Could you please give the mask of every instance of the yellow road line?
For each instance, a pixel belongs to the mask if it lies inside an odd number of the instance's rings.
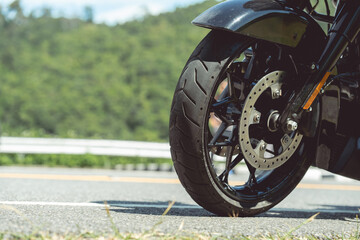
[[[8,173],[2,173],[4,174],[0,174],[0,178],[19,179],[27,179],[48,180],[58,180],[79,181],[111,181],[111,177],[105,176],[95,176],[97,175],[91,176],[70,175],[60,175],[40,174],[28,174]]]
[[[302,183],[298,185],[297,188],[306,189],[314,189],[331,190],[336,190],[353,191],[360,191],[360,186],[352,185],[337,185],[319,184],[304,184]]]
[[[39,174],[29,174],[7,173],[0,173],[0,179],[23,179],[46,180],[54,180],[77,181],[89,181],[94,182],[92,181],[103,182],[124,182],[147,183],[152,183],[173,184],[178,184],[180,183],[178,179],[166,178],[149,178],[127,177],[115,177],[95,175],[61,175]]]
[[[52,180],[75,181],[79,181],[102,182],[118,182],[141,183],[147,183],[170,184],[180,184],[179,180],[174,178],[149,178],[127,177],[116,177],[96,175],[61,175],[39,174],[31,174],[9,173],[0,173],[0,179],[22,179],[45,180]],[[313,184],[309,184],[301,183],[296,187],[302,189],[317,189],[330,190],[353,191],[360,191],[360,186],[352,185],[345,185]],[[233,181],[235,182],[231,182],[231,185],[241,185],[245,182],[237,182]]]

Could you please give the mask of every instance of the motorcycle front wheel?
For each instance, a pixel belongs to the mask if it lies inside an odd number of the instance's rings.
[[[190,57],[181,75],[174,94],[170,117],[170,141],[172,158],[176,172],[182,184],[194,201],[207,210],[221,216],[253,216],[266,211],[284,199],[296,186],[302,178],[311,164],[311,140],[302,136],[296,129],[285,132],[277,125],[276,121],[292,95],[296,84],[296,66],[289,50],[282,46],[223,31],[212,31],[201,42]],[[247,172],[241,171],[244,182],[233,179],[233,170],[239,166]]]

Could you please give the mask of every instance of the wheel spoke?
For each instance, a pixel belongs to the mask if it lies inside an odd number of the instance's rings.
[[[224,182],[228,184],[228,179],[230,171],[230,166],[234,150],[234,146],[231,146],[227,148],[227,154],[226,161],[225,165],[226,165],[225,173],[223,179]]]
[[[236,155],[238,156],[228,164],[226,164],[226,169],[219,175],[219,179],[223,179],[222,180],[226,178],[227,180],[228,178],[228,176],[231,170],[232,170],[243,160],[243,156],[242,154],[238,154],[240,155]],[[228,180],[225,181],[228,183]],[[228,158],[227,159],[228,161]]]
[[[214,112],[218,118],[219,117],[222,121],[230,122],[229,121],[226,117],[226,116],[228,109],[229,104],[233,102],[231,98],[230,97],[226,97],[221,100],[214,103],[211,108],[210,111]]]
[[[255,62],[256,64],[255,57],[255,52],[252,52],[250,61],[244,75],[244,79],[248,79],[247,80],[251,79],[251,78],[253,71]],[[252,49],[254,49],[253,47]]]
[[[214,136],[208,145],[210,147],[216,146],[215,145],[215,144],[223,134],[226,129],[229,126],[224,122],[222,122],[215,134]]]
[[[233,125],[237,121],[241,114],[241,112],[238,108],[239,102],[240,101],[236,95],[235,84],[235,83],[232,79],[233,77],[232,72],[227,71],[229,72],[226,72],[226,78],[227,79],[222,82],[228,81],[227,82],[226,86],[217,99],[214,99],[214,102],[211,107],[210,111],[214,113],[218,118],[225,122],[229,125]],[[241,84],[238,85],[241,85],[236,87],[242,88]]]
[[[214,113],[221,121],[225,122],[229,125],[235,125],[241,114],[241,111],[236,107],[235,106],[235,102],[231,97],[227,97],[223,99],[214,103],[209,111]]]
[[[262,139],[264,139],[264,131],[266,131],[266,127],[265,129],[261,124],[260,126],[259,124],[254,127],[254,126],[251,128],[249,130],[251,134],[251,139],[255,139],[259,142]]]
[[[226,142],[218,142],[211,145],[209,144],[210,147],[226,147],[234,145],[229,141],[224,141]]]
[[[249,171],[250,174],[249,177],[248,181],[244,185],[248,187],[251,188],[256,185],[257,185],[257,180],[255,174],[256,170],[257,169],[252,166],[245,160],[245,162]]]
[[[238,128],[236,127],[235,126],[232,130],[227,142],[229,144],[226,149],[226,157],[225,168],[224,172],[218,177],[225,183],[228,184],[228,180],[230,172],[242,159],[243,157],[240,153],[233,161],[233,157],[238,141]]]
[[[228,89],[230,98],[234,101],[237,101],[237,96],[236,98],[234,84],[232,80],[231,74],[232,73],[228,72],[227,73]]]
[[[228,95],[228,90],[229,92],[228,86],[226,86],[219,96],[218,99],[218,100],[222,100],[223,99]]]

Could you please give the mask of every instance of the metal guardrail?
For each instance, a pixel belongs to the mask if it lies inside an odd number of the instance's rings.
[[[88,154],[97,155],[116,156],[137,157],[160,158],[171,158],[169,143],[140,142],[134,141],[103,140],[73,139],[31,138],[13,137],[0,137],[0,153],[32,154],[68,154],[81,155]]]
[[[135,157],[162,158],[171,159],[169,143],[140,142],[134,141],[102,140],[74,139],[41,138],[6,137],[0,137],[0,153],[31,154],[70,154],[79,155],[88,154],[114,156]],[[305,177],[312,180],[319,180],[335,176],[340,181],[349,181],[349,178],[340,177],[318,169],[314,168],[310,169]],[[163,170],[168,171],[173,168],[168,165],[163,166],[150,164],[146,170]],[[248,174],[248,171],[244,165],[239,165],[233,170],[237,174]],[[130,170],[145,170],[143,165],[136,166],[131,164],[128,166],[118,166]]]

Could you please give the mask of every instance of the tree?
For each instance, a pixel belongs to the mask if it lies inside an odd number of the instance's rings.
[[[89,23],[93,23],[94,14],[93,9],[93,8],[89,6],[86,6],[84,9],[84,20]]]
[[[0,119],[3,135],[42,137],[50,136],[88,138],[101,138],[154,141],[167,141],[169,112],[173,91],[182,68],[191,52],[207,32],[188,24],[194,17],[214,3],[214,1],[209,1],[184,9],[180,8],[173,12],[154,16],[148,15],[142,20],[137,20],[114,26],[93,23],[93,10],[89,7],[84,10],[86,14],[83,19],[54,18],[50,15],[37,17],[36,15],[24,16],[21,22],[11,22],[8,27],[1,27],[2,36],[0,40]],[[21,12],[19,1],[11,8]]]

